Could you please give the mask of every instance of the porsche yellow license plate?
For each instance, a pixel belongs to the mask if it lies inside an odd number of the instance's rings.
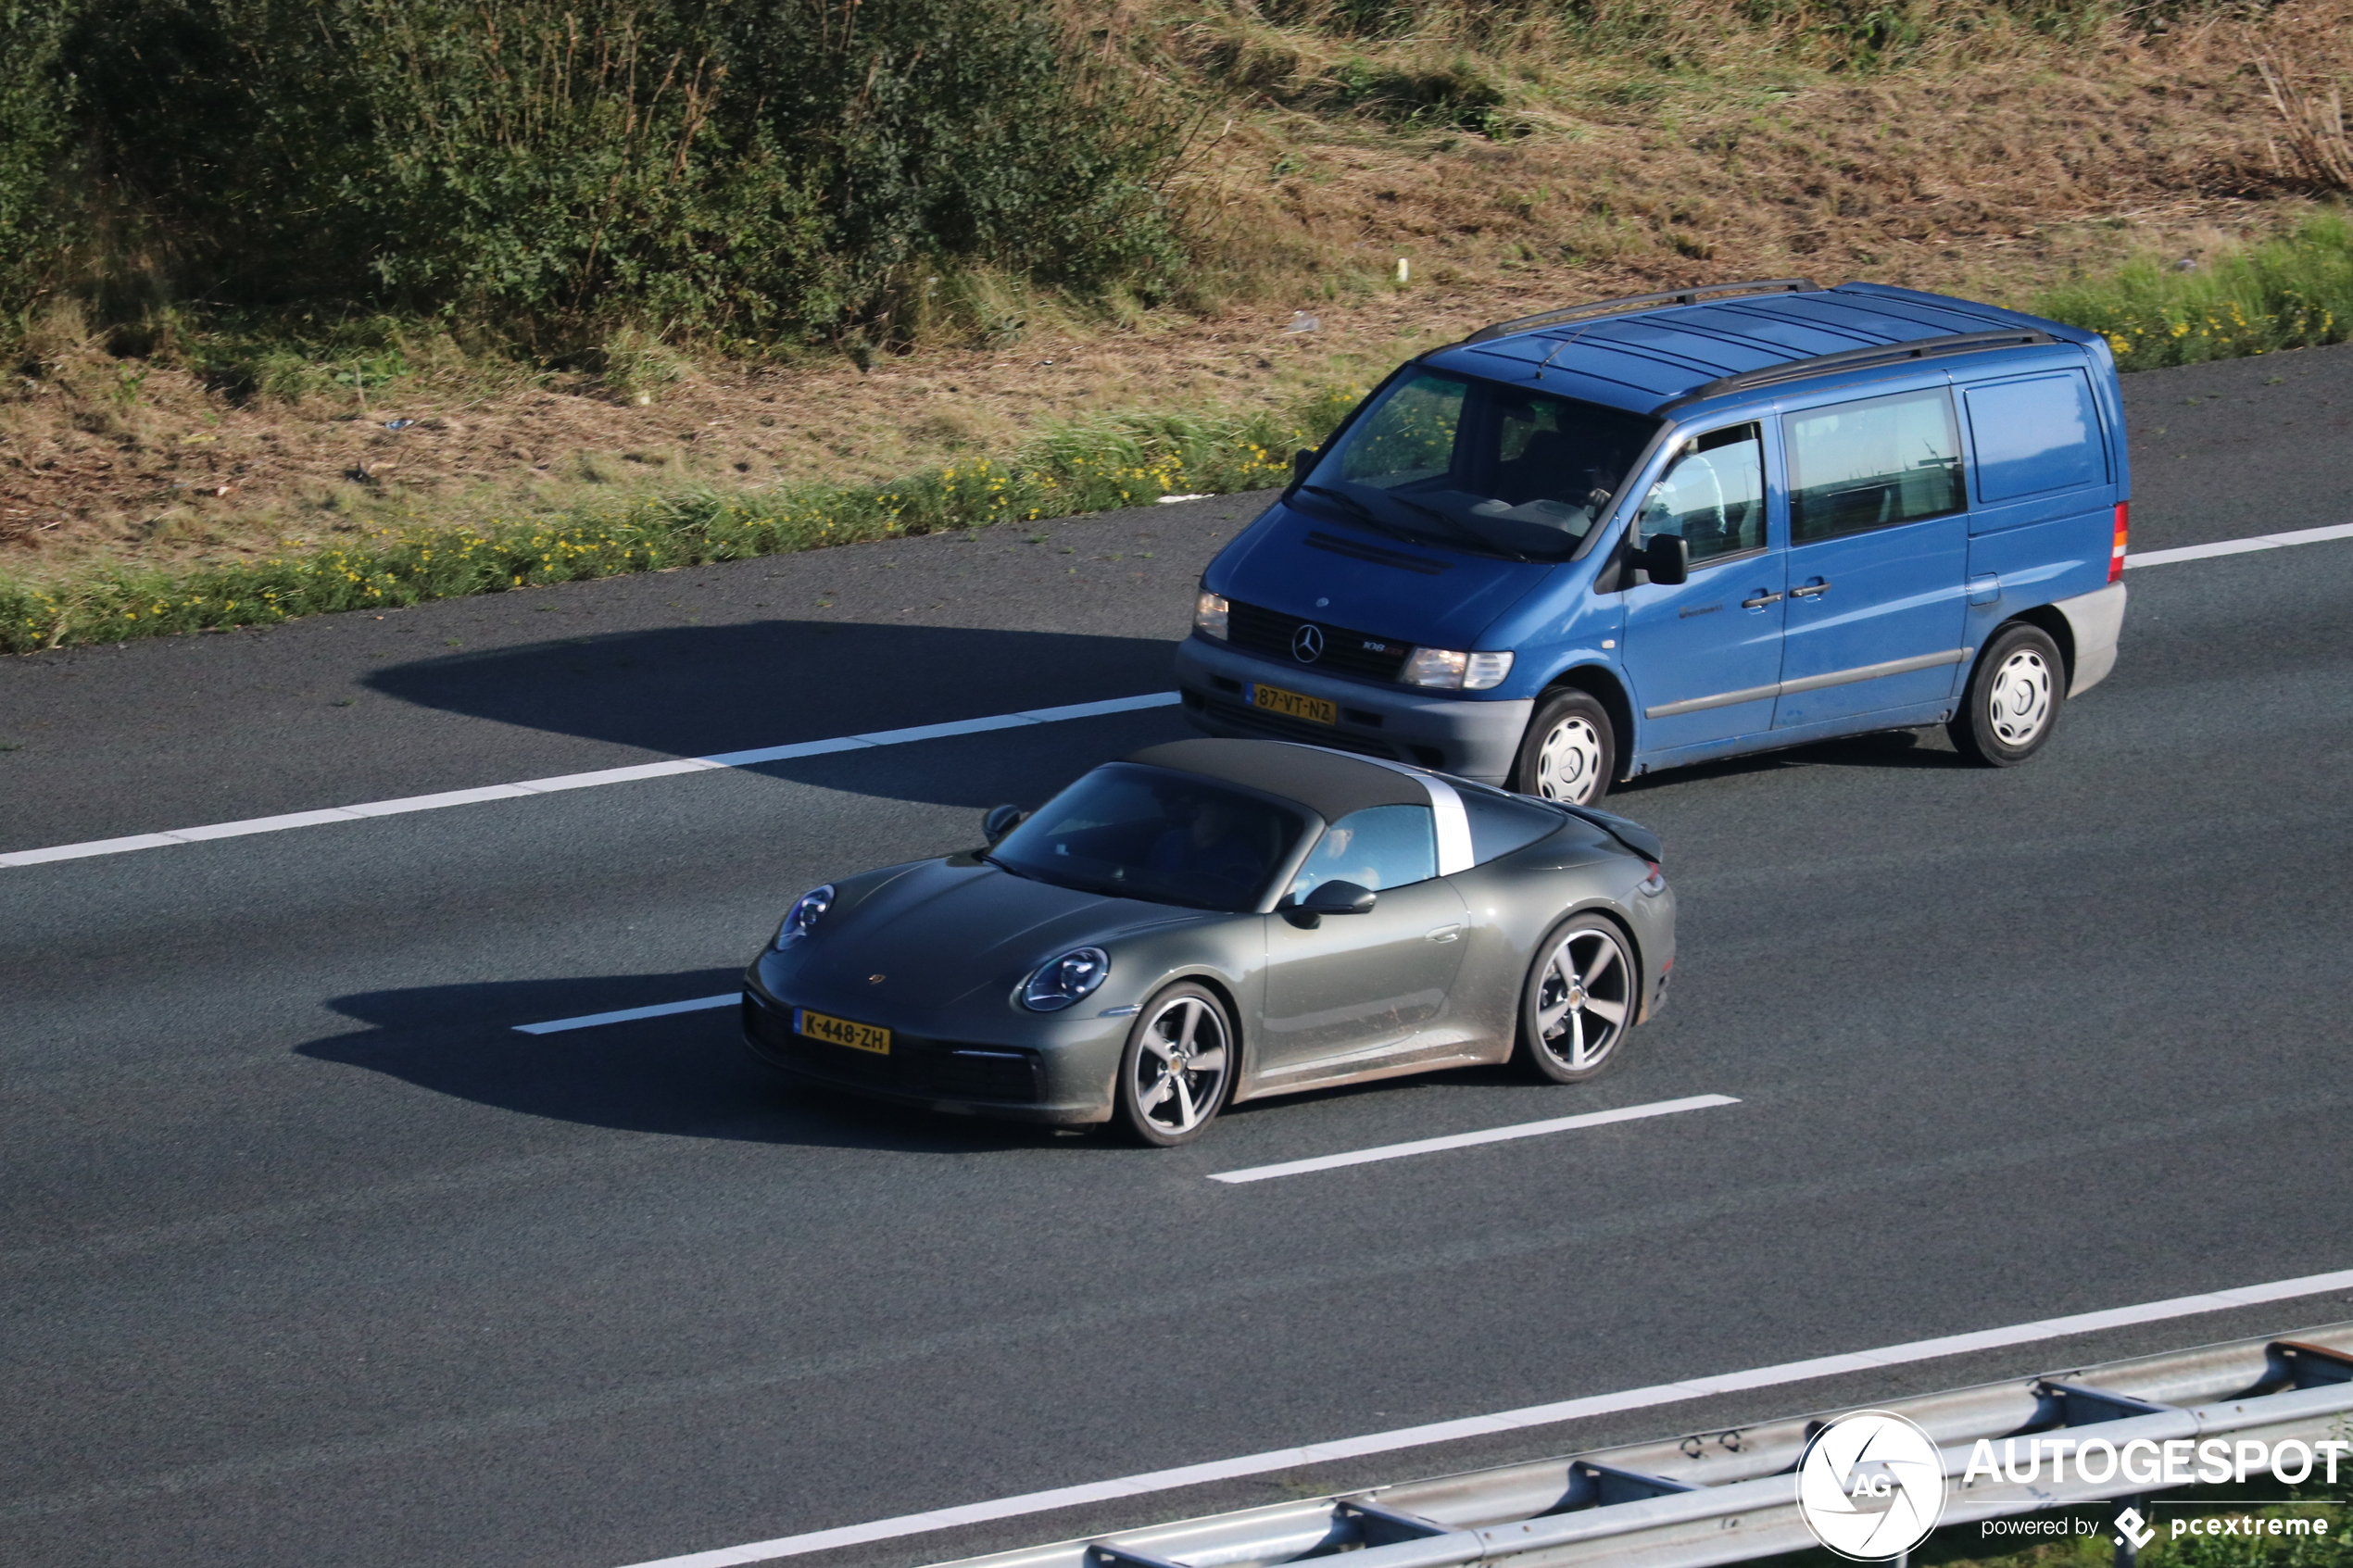
[[[879,1055],[890,1054],[891,1031],[887,1028],[840,1019],[804,1009],[795,1010],[795,1029],[801,1035],[849,1048]]]
[[[1337,703],[1255,683],[1251,689],[1253,706],[1271,712],[1328,725],[1336,725],[1338,714]]]

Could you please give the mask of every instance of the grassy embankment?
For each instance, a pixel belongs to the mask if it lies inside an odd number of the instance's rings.
[[[0,5],[18,74],[0,83],[0,283],[18,317],[19,395],[0,425],[67,411],[85,445],[206,452],[224,417],[353,420],[423,395],[494,411],[501,395],[657,412],[733,375],[802,389],[799,422],[821,430],[847,375],[954,364],[953,394],[1059,343],[1126,362],[1129,376],[1008,416],[812,444],[765,477],[668,466],[623,485],[586,454],[577,482],[436,488],[359,468],[329,495],[90,515],[0,538],[0,650],[114,640],[1117,506],[1158,495],[1269,484],[1366,380],[1453,318],[1730,275],[1856,272],[2018,303],[2108,332],[2128,369],[2339,341],[2353,323],[2353,234],[2311,200],[2342,186],[2344,136],[2314,84],[2348,54],[2340,2],[2144,10],[2003,0],[1563,7],[1435,0],[1251,8],[1180,3],[1052,13],[930,0],[900,9],[907,37],[794,33],[779,13],[716,36],[671,6],[609,0],[555,31],[542,0],[427,16],[363,0],[280,5],[101,0],[39,9]],[[1279,302],[1327,316],[1280,366],[1227,324]],[[759,61],[798,48],[819,63],[784,101],[738,90]],[[978,41],[990,71],[925,76],[924,31]],[[1171,349],[1226,336],[1243,344],[1181,386],[1156,373]],[[485,19],[508,26],[504,56],[436,48]],[[178,380],[200,420],[175,436],[157,388]],[[200,13],[217,23],[206,53],[163,25]],[[87,52],[145,39],[140,77]],[[1026,114],[1058,127],[1045,142],[1002,129]],[[1341,341],[1346,321],[1421,321]]]

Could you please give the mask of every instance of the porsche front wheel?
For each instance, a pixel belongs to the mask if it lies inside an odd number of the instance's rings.
[[[1161,992],[1141,1010],[1126,1044],[1114,1089],[1116,1117],[1131,1137],[1150,1147],[1171,1147],[1189,1142],[1203,1133],[1227,1098],[1236,1060],[1230,1022],[1217,997],[1203,986],[1184,982]]]
[[[1579,915],[1560,923],[1544,938],[1523,990],[1517,1059],[1538,1078],[1554,1083],[1580,1082],[1598,1075],[1611,1064],[1638,1011],[1639,979],[1630,946],[1617,926],[1599,915]]]

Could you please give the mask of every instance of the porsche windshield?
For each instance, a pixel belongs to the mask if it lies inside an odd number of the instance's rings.
[[[1239,910],[1253,908],[1275,874],[1289,860],[1306,826],[1302,816],[1266,800],[1193,775],[1120,762],[1095,769],[1051,799],[991,849],[987,858],[1012,872],[1084,891],[1202,909]]]
[[[1393,381],[1294,493],[1304,506],[1394,535],[1528,559],[1558,559],[1574,553],[1655,433],[1658,420],[1620,410],[1428,370],[1416,370]]]

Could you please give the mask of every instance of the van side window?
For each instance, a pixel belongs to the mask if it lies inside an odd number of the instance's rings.
[[[1763,452],[1760,426],[1749,422],[1707,433],[1682,444],[1666,475],[1655,484],[1642,509],[1639,527],[1642,538],[1663,533],[1680,534],[1685,540],[1691,564],[1764,548],[1766,541]]]
[[[1367,808],[1347,814],[1326,829],[1289,891],[1294,899],[1303,899],[1316,885],[1342,880],[1376,891],[1427,880],[1437,875],[1435,821],[1428,806],[1394,805]]]
[[[1800,545],[1954,513],[1966,508],[1957,430],[1949,392],[1940,388],[1810,409],[1783,416],[1789,463],[1793,544]]]
[[[2069,372],[1969,387],[1965,395],[1975,451],[1980,500],[1990,503],[2101,483],[2106,479],[2106,461],[2089,387],[2081,372]]]

